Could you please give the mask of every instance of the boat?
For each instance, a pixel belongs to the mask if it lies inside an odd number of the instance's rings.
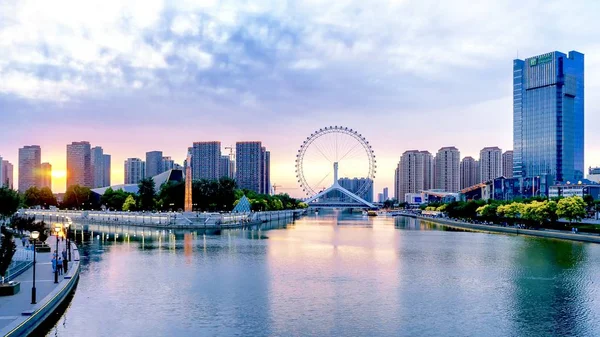
[[[367,215],[370,216],[376,216],[378,215],[376,211],[373,211],[371,210],[367,212]]]

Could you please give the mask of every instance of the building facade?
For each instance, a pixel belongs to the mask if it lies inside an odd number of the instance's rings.
[[[462,159],[460,163],[460,188],[463,189],[477,184],[481,182],[480,177],[479,162],[472,157],[468,156]]]
[[[221,156],[219,164],[219,176],[220,178],[225,177],[231,177],[230,174],[230,167],[231,169],[229,156],[225,155],[226,156]]]
[[[12,164],[6,160],[2,160],[2,168],[0,174],[2,175],[2,179],[0,181],[0,186],[4,186],[9,188],[12,189],[14,188],[14,169]]]
[[[262,189],[260,193],[265,194],[271,194],[270,171],[270,151],[267,151],[265,147],[262,147],[261,150],[262,159],[261,178],[261,183]]]
[[[152,177],[162,173],[162,168],[163,164],[162,163],[163,155],[162,151],[151,151],[146,153],[145,170],[145,177]]]
[[[192,155],[191,162],[192,175],[194,180],[206,179],[211,180],[218,180],[220,176],[219,166],[221,157],[221,143],[218,141],[211,141],[209,142],[194,142],[192,148]]]
[[[128,158],[124,164],[125,181],[123,182],[126,184],[137,184],[146,177],[147,177],[146,173],[146,169],[145,162],[138,158]]]
[[[397,170],[397,174],[398,194],[397,198],[400,202],[404,202],[406,193],[417,193],[423,190],[427,190],[433,188],[433,157],[431,153],[427,151],[411,150],[403,152]]]
[[[163,157],[161,161],[161,168],[160,172],[166,172],[166,171],[174,169],[174,164],[175,166],[174,160],[171,159],[171,157]]]
[[[374,191],[373,180],[369,178],[349,178],[346,177],[338,179],[339,185],[343,188],[357,195],[365,200],[365,201],[370,202],[374,202]],[[334,190],[333,196],[344,199],[348,201],[353,201],[344,195]],[[360,190],[363,190],[366,184],[369,184],[369,188],[364,192],[359,194]]]
[[[85,141],[80,142],[74,142],[67,145],[67,188],[74,185],[91,188],[94,182],[93,180],[91,147],[89,142]]]
[[[435,167],[435,184],[434,188],[446,192],[454,193],[460,191],[460,152],[456,147],[453,146],[449,147],[443,147],[437,152],[434,163]]]
[[[513,176],[513,151],[511,150],[507,150],[509,151],[505,151],[502,155],[502,170],[503,174],[502,175],[506,178],[512,178]]]
[[[262,183],[262,170],[263,166],[262,143],[257,141],[250,141],[246,142],[236,142],[236,179],[238,188],[251,190],[260,193],[264,186]]]
[[[19,149],[19,171],[18,175],[19,177],[18,188],[19,192],[23,193],[29,188],[34,186],[39,188],[41,180],[41,148],[37,145],[33,145],[31,146],[25,146]]]
[[[571,50],[568,55],[555,51],[523,60],[515,59],[513,63],[513,107],[514,157],[513,172],[515,177],[530,177],[548,175],[560,182],[575,181],[583,179],[584,161],[584,54]]]
[[[103,183],[103,187],[111,186],[111,155],[107,154],[103,154],[103,164],[104,168],[103,179],[104,177]]]
[[[388,187],[384,187],[382,192],[383,196],[383,201],[385,201],[389,200],[389,191]]]
[[[503,175],[502,164],[502,150],[497,147],[484,147],[480,152],[479,168],[480,172],[480,177],[478,182],[488,181],[494,179]]]
[[[38,187],[42,188],[46,187],[52,190],[52,166],[51,164],[46,162],[41,164],[41,169],[40,186]]]
[[[93,181],[93,188],[105,187],[104,186],[105,181],[104,176],[105,172],[104,159],[104,153],[102,147],[96,146],[91,149],[91,162]]]

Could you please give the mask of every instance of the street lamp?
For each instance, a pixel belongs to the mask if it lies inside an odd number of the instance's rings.
[[[56,224],[54,230],[55,228],[56,238],[56,242],[55,261],[55,275],[54,282],[55,284],[58,283],[58,257],[59,233],[61,229],[61,228],[60,224]]]
[[[31,232],[30,237],[32,239],[33,243],[33,283],[31,297],[32,299],[31,304],[36,304],[36,289],[35,282],[36,276],[35,278],[36,272],[36,242],[39,237],[39,233],[38,231],[35,231]]]
[[[69,228],[71,223],[69,221],[63,226],[65,226],[66,234],[66,239],[68,254],[68,260],[70,263],[71,259],[71,249],[69,232]]]

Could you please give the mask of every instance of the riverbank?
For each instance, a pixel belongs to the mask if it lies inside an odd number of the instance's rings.
[[[522,229],[511,227],[506,227],[490,225],[476,224],[467,223],[448,219],[417,216],[415,217],[423,221],[428,221],[451,227],[489,233],[498,233],[518,235],[525,235],[539,237],[551,238],[575,241],[595,243],[600,243],[600,236],[587,234],[577,234],[568,232],[543,229],[538,230]]]
[[[80,271],[79,253],[75,244],[71,242],[72,257],[67,273],[59,277],[59,283],[55,284],[50,261],[52,253],[36,253],[36,276],[37,304],[32,304],[31,294],[33,275],[33,267],[29,269],[13,280],[20,283],[20,292],[15,295],[0,298],[0,336],[11,337],[31,335],[37,328],[51,318],[53,314],[69,297],[77,285]],[[51,237],[47,241],[53,248],[56,244],[55,237]],[[67,246],[64,241],[59,244],[59,252]]]

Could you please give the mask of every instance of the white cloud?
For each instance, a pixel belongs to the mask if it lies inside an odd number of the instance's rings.
[[[180,55],[181,55],[188,61],[195,64],[199,69],[204,70],[210,68],[213,64],[213,59],[212,55],[204,51],[198,46],[192,46],[194,45],[186,47],[185,51],[180,51]]]
[[[197,15],[177,15],[173,20],[170,28],[172,32],[178,35],[197,35],[200,31],[200,21]]]

